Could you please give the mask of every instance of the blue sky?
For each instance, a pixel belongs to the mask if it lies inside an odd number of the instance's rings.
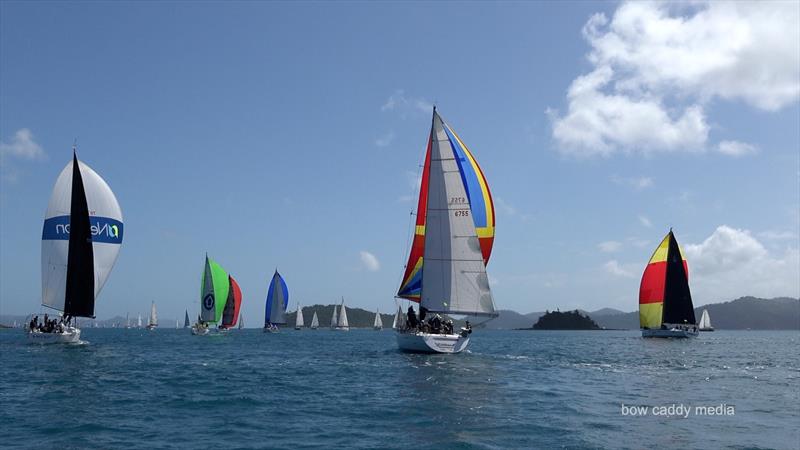
[[[800,6],[794,3],[672,4],[572,2],[471,3],[125,2],[1,2],[0,7],[0,313],[25,314],[39,309],[41,223],[55,178],[69,160],[72,141],[77,137],[79,156],[106,179],[121,202],[126,226],[121,256],[97,303],[98,317],[145,311],[153,299],[164,318],[196,311],[203,256],[207,252],[235,276],[243,289],[245,320],[252,326],[261,320],[267,285],[276,266],[285,276],[294,302],[329,303],[344,295],[350,305],[390,312],[405,260],[418,173],[434,104],[475,154],[491,186],[497,210],[496,245],[488,268],[497,306],[527,312],[562,307],[636,309],[640,274],[655,246],[672,225],[688,256],[696,305],[746,296],[799,296],[800,158]]]

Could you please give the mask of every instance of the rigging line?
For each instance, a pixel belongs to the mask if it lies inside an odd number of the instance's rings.
[[[400,288],[404,280],[405,270],[407,264],[403,264],[406,258],[410,257],[410,252],[413,241],[416,234],[416,223],[414,217],[420,213],[418,210],[415,215],[413,208],[409,215],[407,230],[407,236],[405,253],[401,254],[401,262],[403,269],[398,275],[399,281],[395,284]],[[422,174],[424,171],[425,160],[428,146],[426,141],[422,155],[422,163],[418,165],[418,170],[416,180],[420,180],[420,182],[413,185],[411,198],[412,206],[415,197],[418,201],[421,188],[421,184]],[[414,230],[409,235],[408,230]]]

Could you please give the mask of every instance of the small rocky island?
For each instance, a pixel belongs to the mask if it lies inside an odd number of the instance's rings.
[[[538,330],[596,330],[601,329],[596,322],[587,315],[582,314],[577,310],[566,312],[555,311],[551,312],[548,311],[542,316],[538,320],[531,329]]]

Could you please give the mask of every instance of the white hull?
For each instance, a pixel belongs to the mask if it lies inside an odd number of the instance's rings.
[[[465,337],[459,334],[431,334],[419,332],[415,333],[397,332],[397,340],[399,349],[406,352],[427,353],[458,353],[466,349],[469,343],[470,339],[469,335]]]
[[[688,330],[676,329],[670,329],[666,330],[658,329],[642,329],[642,338],[686,338],[697,337],[699,333],[697,330],[692,331]]]
[[[335,331],[350,331],[350,328],[348,327],[336,327],[332,329]]]
[[[271,327],[267,327],[263,328],[263,332],[266,333],[279,333],[279,329],[277,326],[273,326]]]
[[[81,330],[73,327],[67,327],[63,333],[56,332],[50,333],[46,333],[38,331],[28,331],[27,333],[29,341],[42,344],[57,343],[75,343],[80,342],[80,338]]]
[[[303,329],[301,328],[303,327],[296,326],[294,329],[298,331]]]
[[[200,336],[209,334],[209,329],[206,327],[200,327],[192,326],[191,331],[192,335],[200,335]]]
[[[374,330],[378,331],[382,330],[382,327],[374,327]]]

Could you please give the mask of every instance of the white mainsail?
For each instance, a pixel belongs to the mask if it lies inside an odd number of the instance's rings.
[[[157,315],[156,306],[154,302],[152,302],[151,307],[150,315],[148,325],[151,326],[157,326],[158,321],[157,319]]]
[[[66,291],[73,176],[73,165],[76,157],[63,168],[57,179],[48,204],[43,227],[41,252],[42,304],[58,310],[64,311]],[[78,166],[83,184],[91,228],[94,278],[94,298],[99,295],[118,257],[123,235],[122,213],[118,201],[108,185],[91,167],[78,160]]]
[[[331,319],[331,323],[330,327],[333,329],[337,327],[338,323],[337,310],[337,305],[334,305],[333,313]]]
[[[705,310],[704,308],[699,325],[700,330],[701,329],[707,329],[711,328],[710,316],[706,308]]]
[[[337,329],[342,330],[349,330],[349,324],[346,311],[346,308],[344,304],[344,300],[343,300],[340,308]]]
[[[373,324],[374,329],[381,329],[383,328],[383,324],[379,311],[376,311],[376,313],[374,321],[374,326]]]
[[[403,315],[402,308],[398,305],[398,309],[394,317],[392,327],[394,329],[399,329],[402,322],[401,322]]]
[[[423,262],[421,305],[430,311],[457,314],[496,315],[494,304],[475,226],[471,214],[469,201],[455,156],[440,116],[434,112],[426,224],[425,242]]]
[[[142,326],[142,319],[141,314],[138,314],[137,325],[138,328],[141,328]]]
[[[312,329],[317,329],[319,326],[319,322],[316,310],[315,310],[313,315],[310,327]]]
[[[298,304],[296,316],[295,329],[299,329],[303,327],[304,327],[304,320],[302,310],[298,302]]]

